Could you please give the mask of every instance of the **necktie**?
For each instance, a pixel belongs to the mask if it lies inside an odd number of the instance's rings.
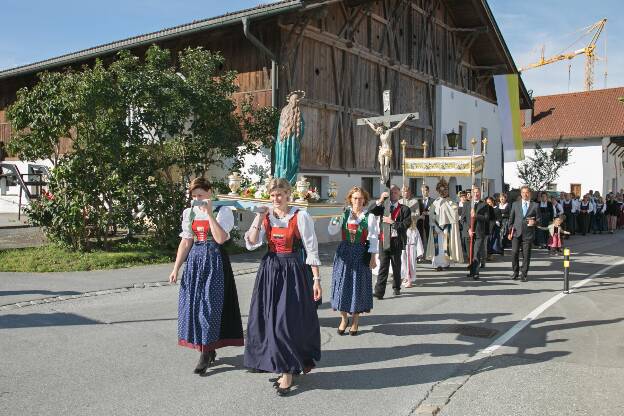
[[[526,201],[524,202],[523,203],[523,216],[526,216],[528,209],[528,205]]]

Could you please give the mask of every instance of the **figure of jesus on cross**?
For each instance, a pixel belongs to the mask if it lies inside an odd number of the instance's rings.
[[[379,138],[381,143],[379,147],[378,158],[380,166],[380,180],[388,189],[390,186],[390,167],[392,155],[391,140],[391,136],[393,132],[403,126],[406,122],[415,118],[415,114],[409,114],[397,124],[391,128],[386,128],[382,123],[376,124],[371,123],[368,119],[364,119],[364,121],[374,132]]]
[[[380,181],[386,188],[390,188],[390,174],[392,155],[392,148],[391,137],[392,133],[402,127],[407,121],[411,120],[418,119],[418,113],[413,113],[392,115],[390,109],[390,91],[386,89],[383,93],[383,105],[384,115],[379,117],[357,119],[357,125],[368,125],[373,131],[375,135],[379,137],[381,143],[379,147],[378,159],[380,166]],[[390,127],[390,123],[399,121],[394,127]]]

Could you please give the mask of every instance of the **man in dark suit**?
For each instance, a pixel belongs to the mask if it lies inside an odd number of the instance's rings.
[[[481,264],[485,261],[484,256],[486,252],[485,247],[489,233],[490,222],[494,216],[493,209],[485,202],[481,200],[481,191],[479,187],[473,186],[471,194],[472,200],[465,203],[461,219],[468,241],[466,242],[468,251],[470,252],[470,240],[472,235],[472,259],[469,259],[469,273],[466,277],[470,277],[474,280],[479,280],[479,272]],[[471,223],[474,219],[473,227],[471,229]]]
[[[386,192],[382,193],[380,198],[368,212],[380,217],[380,238],[381,240],[383,227],[389,227],[389,235],[391,236],[389,248],[385,250],[383,248],[383,242],[380,240],[379,259],[380,265],[377,280],[374,291],[374,296],[380,300],[384,298],[389,271],[390,263],[392,263],[393,275],[393,283],[394,295],[400,295],[401,281],[401,254],[407,243],[407,230],[411,224],[411,212],[410,208],[399,203],[401,193],[399,188],[394,184],[390,189],[390,193]],[[390,213],[384,213],[384,200],[389,197],[390,199]]]
[[[469,235],[470,217],[470,212],[472,205],[472,198],[468,198],[469,192],[464,192],[464,194],[460,201],[462,205],[460,208],[458,205],[458,210],[460,230],[462,241],[462,246],[465,262],[465,263],[469,264],[469,251],[470,239]]]
[[[421,188],[422,196],[418,201],[419,209],[420,214],[422,218],[417,221],[417,228],[421,236],[421,238],[425,247],[427,246],[429,238],[430,227],[429,218],[429,210],[432,205],[435,199],[429,196],[429,189],[428,185],[423,184]]]
[[[513,203],[510,214],[509,221],[509,225],[511,229],[509,237],[512,241],[512,264],[513,272],[511,276],[513,280],[517,280],[520,274],[523,282],[527,281],[529,267],[531,256],[531,252],[535,235],[536,226],[540,223],[541,216],[538,204],[530,200],[531,192],[527,185],[521,188],[521,199]],[[520,246],[522,246],[523,255],[522,268],[519,267],[519,254]]]

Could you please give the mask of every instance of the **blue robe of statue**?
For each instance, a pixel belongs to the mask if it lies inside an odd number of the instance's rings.
[[[285,178],[294,186],[297,180],[297,175],[299,170],[300,152],[300,142],[303,136],[304,130],[304,121],[302,116],[300,119],[300,132],[299,136],[292,134],[282,141],[279,137],[282,128],[281,121],[278,127],[278,132],[274,147],[275,153],[275,171],[273,175],[276,178]]]

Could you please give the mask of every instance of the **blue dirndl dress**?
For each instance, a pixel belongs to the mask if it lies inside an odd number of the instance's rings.
[[[208,351],[227,346],[244,346],[243,330],[236,287],[229,258],[223,247],[215,242],[210,235],[208,219],[203,219],[199,209],[195,209],[198,213],[195,219],[189,219],[190,208],[183,213],[183,232],[179,235],[183,238],[195,238],[194,243],[188,255],[180,284],[178,310],[178,344],[201,351]],[[229,208],[222,207],[216,219],[228,233],[233,225],[233,217]]]
[[[372,272],[369,265],[372,253],[376,253],[378,249],[377,237],[378,233],[375,226],[377,219],[374,215],[368,215],[364,212],[355,220],[351,218],[351,211],[347,210],[342,217],[342,221],[337,223],[331,222],[328,228],[329,234],[335,234],[338,226],[342,234],[342,240],[337,249],[334,260],[331,287],[331,305],[334,310],[353,314],[357,313],[370,312],[373,306]]]
[[[313,282],[301,255],[301,249],[304,244],[308,255],[308,264],[313,257],[315,265],[319,265],[317,244],[312,220],[306,212],[292,208],[290,214],[283,221],[274,217],[271,211],[262,224],[261,233],[267,236],[269,250],[262,260],[257,275],[251,299],[247,330],[244,359],[245,367],[272,373],[308,373],[321,358],[320,339],[320,327],[313,295]],[[300,234],[298,224],[301,220],[306,222],[306,237]],[[249,249],[254,249],[261,244],[251,245],[245,235]]]

